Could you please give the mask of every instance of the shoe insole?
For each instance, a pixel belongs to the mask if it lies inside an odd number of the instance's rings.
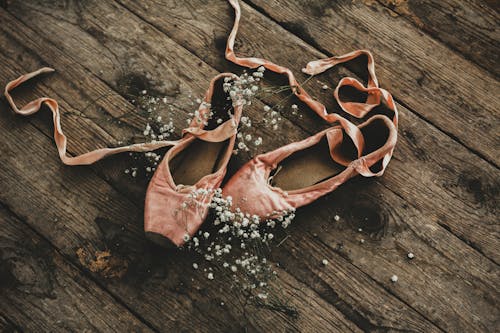
[[[170,161],[171,173],[175,184],[189,185],[193,185],[198,182],[201,178],[218,170],[223,156],[225,154],[228,141],[220,142],[208,142],[196,139],[185,149],[178,154]]]
[[[316,184],[337,174],[346,168],[334,162],[330,156],[328,142],[324,139],[314,146],[295,153],[283,160],[279,165],[281,168],[273,176],[271,184],[287,191],[299,189]]]

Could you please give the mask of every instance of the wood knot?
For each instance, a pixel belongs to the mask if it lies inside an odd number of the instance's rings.
[[[166,97],[164,96],[174,97],[180,94],[180,83],[175,79],[163,80],[154,78],[149,74],[134,73],[134,72],[120,76],[116,81],[117,89],[120,94],[127,97],[129,99],[136,99],[144,96],[145,91],[148,97]]]
[[[96,251],[94,255],[92,255],[82,248],[79,248],[76,252],[78,258],[81,264],[93,273],[97,273],[103,277],[108,279],[115,278],[120,278],[124,276],[128,269],[128,262],[123,258],[111,255],[110,251]]]
[[[495,212],[497,205],[498,207],[497,201],[498,193],[500,192],[498,183],[495,179],[491,180],[481,177],[471,176],[475,173],[473,172],[462,173],[458,178],[458,184],[463,187],[466,191],[468,193],[472,196],[475,203],[488,208]]]
[[[384,236],[387,228],[388,222],[388,217],[380,206],[365,202],[366,203],[355,204],[350,211],[348,220],[351,225],[351,227],[357,231],[365,233],[370,235],[374,235],[380,237]]]
[[[10,289],[14,288],[22,292],[44,298],[55,298],[53,290],[53,275],[54,269],[50,259],[50,255],[49,248],[43,244],[33,245],[35,244],[24,244],[25,248],[21,248],[18,244],[11,246],[6,246],[0,249],[0,288]]]

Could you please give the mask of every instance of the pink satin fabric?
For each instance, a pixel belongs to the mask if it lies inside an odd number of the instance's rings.
[[[21,76],[17,79],[8,83],[5,88],[4,94],[8,102],[15,113],[25,116],[31,115],[39,111],[44,103],[51,111],[53,116],[54,134],[54,140],[59,153],[60,158],[65,165],[89,165],[107,156],[113,155],[118,153],[130,151],[137,152],[145,152],[155,150],[164,147],[175,145],[179,141],[168,141],[164,140],[154,142],[134,144],[115,148],[106,148],[98,149],[73,157],[67,155],[66,151],[67,143],[67,139],[62,130],[60,122],[60,114],[58,102],[51,98],[44,97],[31,101],[20,109],[16,105],[9,92],[24,82],[41,74],[54,72],[54,69],[45,67],[38,70]]]
[[[286,145],[273,151],[259,155],[247,163],[234,174],[223,188],[223,195],[232,197],[234,209],[238,208],[242,211],[251,215],[257,215],[263,220],[278,217],[298,208],[309,204],[319,198],[331,192],[351,178],[359,174],[367,177],[383,175],[384,168],[377,172],[373,172],[370,168],[382,159],[384,164],[384,157],[391,153],[397,140],[397,129],[387,116],[375,115],[358,127],[362,129],[376,121],[382,122],[388,131],[388,136],[383,145],[374,151],[364,155],[357,159],[349,161],[345,156],[339,157],[338,148],[343,142],[343,129],[339,126],[335,126],[320,132],[304,140]],[[294,153],[311,147],[319,143],[326,136],[332,158],[338,163],[345,166],[345,169],[336,175],[324,181],[298,190],[286,191],[278,187],[270,186],[269,181],[271,172],[277,168],[279,163]]]
[[[59,106],[56,100],[45,97],[39,98],[30,102],[19,110],[9,92],[24,82],[41,74],[53,72],[52,68],[42,68],[34,72],[21,76],[17,79],[8,83],[4,92],[7,100],[15,113],[26,116],[37,113],[43,104],[47,105],[53,114],[54,134],[54,139],[62,162],[67,165],[86,165],[91,164],[107,156],[123,152],[145,152],[158,149],[163,147],[172,146],[159,165],[149,184],[145,201],[144,227],[146,232],[155,232],[171,240],[175,245],[180,246],[185,242],[186,235],[193,236],[208,214],[208,205],[213,195],[213,190],[219,188],[224,177],[234,146],[238,126],[242,111],[242,105],[237,104],[233,105],[234,114],[227,120],[212,130],[205,130],[203,123],[193,119],[189,127],[183,130],[181,139],[172,141],[157,141],[130,145],[114,148],[101,148],[74,157],[68,156],[66,151],[67,139],[61,128]],[[179,184],[175,184],[170,173],[169,162],[172,158],[193,143],[196,139],[211,142],[221,142],[229,140],[219,170],[203,177],[194,185],[186,186]],[[213,95],[215,82],[226,77],[237,78],[233,73],[222,73],[212,79],[203,101],[198,108],[200,118],[205,119],[210,111],[209,106]],[[201,199],[192,200],[189,195],[199,189],[207,190],[207,194]]]
[[[328,123],[339,124],[302,141],[290,144],[268,153],[257,156],[245,165],[228,181],[223,190],[223,194],[232,196],[236,207],[247,213],[257,215],[264,219],[274,217],[285,211],[303,206],[332,191],[352,177],[358,174],[368,177],[382,175],[392,156],[397,140],[398,111],[391,94],[378,86],[373,57],[369,51],[363,50],[354,51],[347,54],[309,62],[302,70],[306,74],[315,75],[323,72],[334,66],[354,59],[360,56],[367,56],[368,83],[366,87],[355,78],[346,77],[340,80],[334,92],[334,97],[342,110],[357,118],[364,118],[376,107],[384,103],[393,113],[392,120],[384,115],[373,116],[359,126],[338,114],[328,112],[324,104],[313,99],[300,85],[291,70],[265,59],[252,57],[238,57],[233,50],[241,16],[241,10],[238,0],[228,0],[235,10],[235,21],[228,39],[225,55],[227,59],[241,66],[252,68],[263,66],[267,69],[277,73],[286,75],[293,92],[298,98]],[[267,185],[271,173],[283,159],[296,152],[317,144],[326,135],[330,148],[330,155],[334,161],[346,167],[344,171],[327,180],[303,189],[287,192],[279,188]],[[377,119],[383,122],[389,134],[385,143],[374,151],[362,156],[367,144],[361,129]],[[368,95],[364,103],[341,100],[339,90],[346,85]],[[346,138],[343,134],[348,135],[357,150],[357,160],[351,161],[341,154],[335,147],[339,147]],[[381,160],[381,170],[374,172],[369,168]]]
[[[374,108],[383,103],[394,113],[392,119],[382,115],[375,116],[358,126],[336,113],[329,113],[323,104],[313,99],[299,84],[291,70],[261,58],[237,57],[233,51],[242,11],[237,0],[228,0],[235,10],[235,22],[228,39],[225,55],[227,59],[239,65],[250,68],[262,66],[271,71],[286,75],[295,95],[328,123],[336,124],[331,128],[320,132],[305,140],[287,145],[276,150],[256,157],[237,172],[224,188],[224,193],[232,196],[243,211],[263,217],[276,216],[276,212],[297,208],[307,204],[332,191],[350,178],[358,174],[369,177],[382,175],[391,158],[397,139],[398,112],[392,97],[387,91],[379,87],[375,73],[373,57],[369,51],[359,50],[341,56],[311,61],[302,71],[310,75],[316,75],[336,65],[363,55],[368,57],[368,82],[366,87],[356,79],[347,77],[339,81],[333,96],[344,111],[358,118],[366,117]],[[207,205],[211,200],[214,189],[220,187],[235,143],[237,129],[243,106],[234,104],[234,116],[213,130],[206,130],[202,123],[193,120],[189,127],[183,130],[183,138],[173,141],[166,140],[135,144],[114,148],[101,148],[76,156],[67,156],[67,139],[61,128],[59,106],[56,100],[45,97],[39,98],[18,109],[9,92],[24,82],[41,74],[55,71],[45,67],[22,76],[6,85],[4,95],[15,113],[27,116],[37,112],[44,103],[52,111],[54,128],[54,139],[61,161],[68,165],[88,165],[110,155],[128,151],[145,152],[172,145],[158,167],[148,187],[145,203],[145,230],[163,235],[179,246],[184,243],[186,234],[191,236],[197,231],[207,215]],[[333,160],[347,168],[341,173],[321,183],[299,190],[287,192],[267,184],[270,173],[287,156],[318,143],[326,135],[330,148],[330,154]],[[169,167],[169,160],[188,146],[196,139],[212,142],[229,141],[219,170],[203,177],[195,185],[189,186],[174,183]],[[390,134],[384,144],[375,151],[364,155],[366,143],[361,129],[375,120],[382,120]],[[363,103],[340,100],[339,91],[343,86],[350,86],[368,95],[367,100]],[[350,161],[337,150],[347,135],[351,139],[356,149],[357,159]],[[200,115],[206,115],[209,111],[206,104],[211,101],[215,81],[224,77],[234,77],[233,73],[223,73],[212,79],[204,101],[199,108]],[[200,189],[208,190],[207,194],[192,204],[190,193]],[[375,173],[369,168],[382,159],[382,169]]]
[[[232,154],[236,138],[237,128],[241,117],[242,105],[233,105],[234,113],[228,120],[211,131],[207,131],[202,128],[195,128],[182,138],[179,143],[170,149],[162,160],[149,184],[145,201],[144,227],[146,232],[155,232],[171,240],[175,245],[180,246],[184,244],[186,235],[193,236],[205,219],[208,213],[208,206],[213,196],[215,189],[219,188],[226,173],[228,163]],[[180,184],[175,184],[170,171],[169,163],[172,158],[191,144],[196,139],[212,142],[221,142],[229,140],[219,168],[216,172],[202,177],[195,185],[187,186]],[[210,103],[212,98],[215,82],[225,77],[233,77],[235,74],[223,73],[213,78],[205,97],[205,102]],[[193,193],[201,189],[208,192],[193,199]]]

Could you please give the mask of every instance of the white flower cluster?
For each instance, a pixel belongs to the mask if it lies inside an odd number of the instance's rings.
[[[209,205],[214,212],[214,225],[217,229],[211,233],[201,230],[188,242],[188,247],[202,255],[205,260],[213,265],[218,265],[232,274],[234,281],[242,283],[242,288],[246,290],[258,290],[262,295],[267,295],[265,288],[268,284],[268,280],[276,274],[268,260],[264,255],[270,248],[270,243],[275,237],[277,227],[286,228],[294,218],[294,210],[287,211],[273,212],[273,218],[263,220],[257,216],[244,213],[239,208],[233,209],[232,197],[223,197],[221,189],[216,189]]]
[[[174,110],[173,105],[169,103],[167,97],[161,97],[146,96],[147,92],[148,91],[144,90],[140,93],[144,96],[139,96],[137,101],[139,109],[146,110],[148,116],[148,120],[153,124],[147,123],[143,133],[145,137],[149,137],[153,140],[163,140],[169,137],[175,130],[171,116],[165,123],[158,113],[166,107],[168,107],[169,112]]]
[[[302,118],[302,114],[299,114],[299,109],[297,105],[296,104],[292,104],[291,109],[291,114],[294,116],[299,116],[297,117]]]
[[[278,130],[279,126],[278,126],[282,119],[280,113],[273,108],[267,105],[266,104],[263,108],[265,113],[265,116],[263,120],[265,125],[271,127],[274,131]]]
[[[265,69],[262,65],[256,71],[250,74],[246,72],[235,78],[226,77],[224,80],[223,88],[225,92],[229,94],[229,98],[231,99],[233,104],[240,105],[251,105],[253,99],[257,97],[260,90],[260,82],[264,75]],[[254,137],[248,132],[252,127],[252,122],[250,118],[246,116],[242,116],[240,120],[240,127],[237,136],[238,142],[234,150],[235,155],[240,151],[249,152],[251,147],[257,147],[261,145],[263,141],[261,137]]]
[[[259,98],[290,90],[290,86],[269,87],[261,89],[262,78],[264,77],[265,68],[261,66],[251,73],[243,72],[240,76],[224,77],[223,89],[231,103],[226,106],[229,116],[232,111],[231,105],[244,105],[249,106],[255,98]],[[168,139],[175,130],[174,124],[171,117],[165,122],[160,114],[167,109],[171,114],[181,108],[167,97],[157,97],[149,96],[147,90],[142,90],[133,102],[147,117],[148,122],[142,132],[145,139],[154,142]],[[253,121],[247,116],[242,116],[237,135],[237,142],[234,149],[234,155],[240,152],[255,153],[255,149],[263,144],[263,138],[252,133]],[[199,124],[208,125],[208,121],[214,117],[214,113],[211,109],[212,105],[198,98],[194,100],[189,92],[187,105],[191,106],[200,105],[198,109],[187,114],[190,118],[186,120],[189,126],[193,121]],[[144,159],[138,154],[130,153],[137,160],[146,162],[143,171],[142,166],[131,169],[127,169],[125,173],[135,177],[143,172],[146,176],[150,176],[155,170],[161,158],[157,153],[146,153]],[[280,103],[272,107],[265,105],[262,123],[275,131],[279,129],[279,124],[282,120],[280,112],[282,108]],[[298,115],[298,107],[294,104],[292,108],[292,115]],[[215,119],[217,125],[225,121],[221,118]]]
[[[146,169],[146,173],[150,173],[155,171],[158,164],[159,164],[162,157],[161,155],[154,152],[147,152],[144,154],[150,165],[146,166],[145,171]]]
[[[244,72],[239,76],[235,79],[228,77],[224,78],[224,82],[223,87],[224,91],[229,94],[229,96],[232,100],[234,105],[251,105],[252,99],[258,92],[260,88],[259,83],[264,74],[265,68],[261,65],[257,70],[251,74]]]
[[[204,101],[203,102],[199,99],[197,99],[197,102],[199,102],[200,106],[198,109],[190,113],[188,113],[189,118],[187,120],[187,124],[189,125],[191,124],[193,120],[198,124],[202,124],[206,127],[208,125],[208,121],[212,118],[214,114],[212,110],[211,109],[211,104]],[[218,123],[222,123],[222,119],[218,119]]]
[[[137,172],[138,168],[137,167],[133,167],[129,169],[125,169],[125,174],[129,174],[133,177],[135,178],[137,176]]]
[[[237,134],[238,143],[235,152],[236,153],[241,150],[242,151],[246,151],[246,152],[250,151],[249,145],[253,145],[253,146],[257,147],[261,145],[263,141],[261,137],[259,137],[253,138],[251,134],[250,133],[246,133],[246,135],[242,129],[245,128],[249,128],[253,125],[251,121],[248,117],[244,116],[241,119],[241,125],[240,130]]]
[[[157,130],[153,129],[148,122],[142,134],[146,137],[150,136],[152,142],[166,140],[173,133],[174,129],[173,121],[171,120],[166,123],[161,123],[163,117],[158,116],[154,125]]]
[[[175,126],[171,117],[165,120],[159,114],[167,108],[169,112],[173,112],[174,108],[173,104],[169,103],[167,97],[159,97],[147,96],[148,92],[146,90],[142,90],[136,100],[132,100],[132,102],[137,104],[137,107],[147,115],[147,122],[142,133],[146,141],[154,142],[159,141],[168,140],[175,130]],[[140,171],[138,167],[133,167],[125,170],[125,174],[130,174],[133,178],[137,177],[138,173],[144,171],[145,175],[147,176],[154,172],[161,159],[162,156],[154,152],[146,152],[144,155],[144,159],[137,153],[128,154],[136,159],[146,162],[140,167]]]
[[[188,200],[182,203],[181,209],[192,208],[196,210],[198,214],[202,214],[204,210],[209,204],[209,196],[212,191],[211,189],[198,188],[192,191],[188,194]]]

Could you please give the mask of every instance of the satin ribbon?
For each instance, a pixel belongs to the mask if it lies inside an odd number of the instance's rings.
[[[54,139],[61,161],[67,165],[87,165],[92,164],[101,159],[108,156],[124,152],[147,152],[178,144],[183,139],[175,140],[163,140],[144,143],[139,143],[113,148],[103,148],[95,150],[75,156],[69,156],[67,153],[67,138],[62,130],[60,119],[60,111],[58,102],[51,98],[44,97],[31,101],[20,109],[18,108],[9,92],[25,82],[41,74],[54,72],[55,70],[46,66],[36,71],[23,75],[7,84],[5,88],[4,94],[8,102],[15,113],[25,116],[31,115],[39,111],[44,103],[51,111],[53,116],[54,134]],[[216,142],[224,141],[232,136],[236,134],[237,128],[236,122],[232,117],[213,130],[205,130],[200,126],[204,125],[192,126],[183,130],[183,135],[191,135],[205,141]],[[205,115],[208,111],[205,104],[201,103],[199,110],[200,115]],[[224,73],[217,76],[215,79],[224,76],[232,76],[233,74]],[[191,125],[195,124],[194,120]]]
[[[333,94],[336,101],[344,111],[358,118],[364,117],[384,101],[390,110],[394,112],[392,122],[397,128],[398,122],[398,112],[391,94],[378,86],[378,82],[375,72],[373,55],[367,50],[357,50],[344,55],[311,61],[302,70],[305,74],[314,75],[321,73],[338,64],[352,60],[360,56],[367,56],[368,83],[366,87],[355,78],[346,77],[340,80]],[[27,116],[38,112],[43,104],[47,105],[52,112],[54,128],[54,138],[62,163],[69,165],[89,165],[107,156],[127,151],[144,152],[178,144],[183,139],[171,141],[165,140],[134,144],[115,148],[101,148],[73,157],[67,155],[67,139],[62,130],[60,122],[60,114],[58,102],[52,98],[42,97],[30,102],[20,109],[16,106],[9,92],[24,82],[38,75],[55,71],[51,68],[45,67],[22,76],[6,85],[4,94],[15,113]],[[238,30],[241,17],[241,10],[238,0],[228,0],[236,12],[233,27],[227,41],[225,57],[236,64],[250,68],[256,68],[260,66],[277,73],[286,75],[293,92],[300,100],[306,104],[322,118],[329,123],[338,123],[353,142],[357,150],[358,158],[361,158],[365,147],[365,139],[359,128],[353,123],[336,113],[329,113],[323,104],[313,99],[301,86],[290,69],[273,63],[265,59],[252,57],[236,57],[234,50],[234,45]],[[230,119],[212,131],[208,131],[193,123],[191,127],[184,130],[182,134],[193,135],[203,140],[215,142],[225,140],[235,134],[237,130],[234,119]],[[339,95],[339,90],[345,86],[350,86],[357,90],[369,94],[365,103],[342,101]],[[384,156],[381,172],[375,174],[363,169],[363,174],[367,176],[381,175],[391,159],[395,144],[395,139],[394,144]],[[208,112],[203,102],[199,109],[200,114]],[[343,157],[337,156],[338,161]]]
[[[398,112],[391,94],[378,86],[378,82],[375,72],[373,55],[368,50],[357,50],[344,55],[311,61],[302,70],[305,74],[316,75],[325,71],[336,65],[350,61],[360,56],[367,56],[368,83],[366,87],[355,78],[347,77],[340,80],[333,94],[335,99],[343,111],[357,118],[362,118],[384,101],[389,109],[394,112],[393,123],[397,128],[398,120]],[[241,17],[241,10],[238,0],[228,0],[234,9],[235,17],[233,27],[227,41],[225,53],[226,59],[238,65],[250,68],[255,68],[262,66],[273,72],[286,75],[294,95],[308,106],[323,119],[329,123],[338,123],[353,142],[357,150],[358,158],[361,158],[365,147],[365,138],[357,125],[336,113],[329,113],[324,104],[313,99],[301,86],[290,69],[276,64],[266,59],[253,57],[237,57],[234,51],[234,47]],[[368,95],[367,100],[363,103],[342,101],[339,95],[339,90],[345,86],[349,86]],[[368,168],[362,170],[363,176],[376,176],[382,174],[391,159],[396,140],[384,157],[381,172],[373,173]],[[335,160],[342,160],[342,156],[336,156],[332,153]]]

